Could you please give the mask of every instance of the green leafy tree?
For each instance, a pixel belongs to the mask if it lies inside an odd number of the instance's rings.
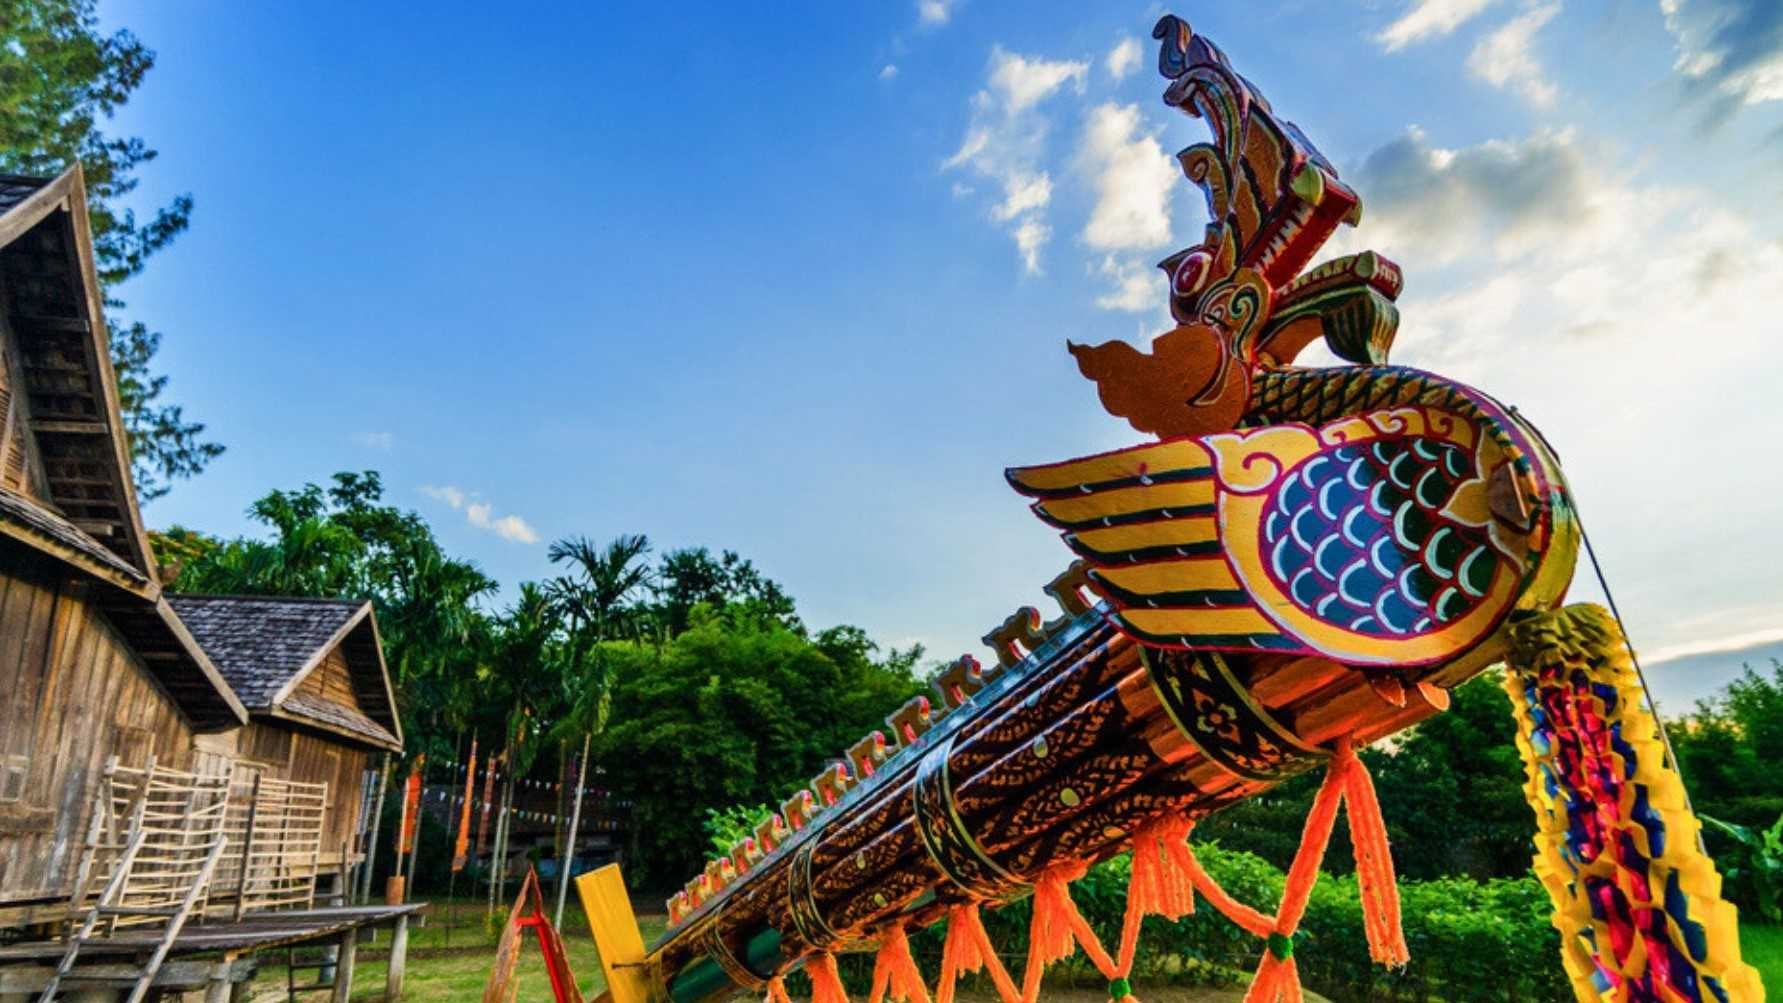
[[[730,618],[764,624],[777,624],[800,634],[806,629],[797,614],[793,600],[778,583],[761,574],[750,561],[729,550],[716,558],[704,547],[672,551],[664,555],[655,577],[656,610],[661,628],[673,637],[689,629],[695,608],[703,606]]]
[[[157,156],[142,138],[110,136],[101,125],[126,103],[154,64],[155,54],[127,30],[105,35],[99,31],[95,0],[0,0],[0,172],[52,177],[78,162],[85,176],[96,265],[110,310],[124,307],[114,290],[189,226],[193,203],[190,195],[179,195],[142,221],[125,203],[138,184],[137,170]],[[206,437],[204,424],[188,419],[180,406],[165,400],[168,378],[152,368],[162,335],[141,323],[110,319],[108,324],[121,404],[130,441],[139,496],[146,500],[165,494],[173,480],[195,476],[224,449]]]
[[[677,887],[702,864],[709,838],[705,811],[740,804],[778,803],[864,734],[883,725],[883,717],[920,688],[907,654],[877,662],[857,631],[831,632],[827,648],[780,622],[737,621],[699,603],[691,610],[687,630],[659,644],[608,641],[600,647],[614,670],[612,716],[597,748],[615,795],[632,803],[626,877],[637,886]]]

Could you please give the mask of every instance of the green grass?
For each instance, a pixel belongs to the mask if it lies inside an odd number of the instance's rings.
[[[1759,972],[1769,999],[1783,1001],[1783,926],[1746,923],[1741,926],[1741,949],[1743,960],[1756,968]]]
[[[412,1000],[480,1000],[494,957],[497,931],[484,931],[485,902],[464,900],[432,904],[426,926],[412,930],[404,996]],[[570,964],[586,999],[591,999],[604,989],[604,980],[584,914],[572,897],[565,910],[563,935]],[[1742,925],[1742,955],[1760,972],[1769,999],[1783,1001],[1783,926],[1751,924]],[[357,1002],[383,1000],[389,932],[381,931],[376,942],[361,943],[351,999]],[[550,1000],[549,983],[535,942],[529,935],[519,966],[520,1000]],[[278,955],[268,955],[253,983],[254,999],[282,999],[286,979],[283,967],[273,964]],[[1220,990],[1186,990],[1173,988],[1158,999],[1223,1000]],[[664,930],[664,916],[647,914],[639,920],[647,944]],[[1085,991],[1084,997],[1106,998],[1106,992]],[[497,923],[505,921],[507,909],[497,909]],[[312,999],[326,998],[324,993],[309,994]],[[1161,990],[1155,989],[1146,998],[1157,996]]]
[[[425,927],[412,929],[403,997],[408,1000],[443,1001],[480,1001],[492,965],[498,931],[484,932],[485,901],[459,899],[450,903],[434,901]],[[563,935],[570,964],[586,1001],[605,989],[604,980],[586,920],[573,894],[565,909]],[[384,1000],[389,932],[381,930],[375,943],[361,940],[351,999],[357,1003]],[[1141,994],[1148,1003],[1240,1003],[1244,989],[1148,985]],[[551,1001],[549,983],[535,940],[528,934],[518,967],[520,1001]],[[268,954],[251,985],[249,999],[255,1003],[283,1002],[286,977],[281,955]],[[1062,981],[1044,994],[1049,1003],[1105,1003],[1108,994],[1103,986],[1071,986]],[[659,936],[665,928],[665,916],[644,914],[639,920],[646,945]],[[959,995],[960,1003],[996,1003],[993,996],[979,989],[965,989]],[[312,1003],[328,998],[324,990],[304,995]],[[505,922],[508,907],[497,908],[497,923]],[[1309,1003],[1323,1003],[1323,997],[1308,992]],[[451,926],[449,949],[446,944],[448,920]]]
[[[404,999],[453,1001],[480,1000],[493,962],[500,923],[505,922],[510,905],[497,906],[496,929],[485,931],[485,900],[433,901],[424,927],[411,929],[404,987]],[[606,987],[586,919],[573,892],[565,907],[562,933],[571,969],[586,999],[591,999]],[[372,1001],[384,999],[389,931],[379,931],[375,943],[361,939],[351,1000]],[[519,964],[519,1000],[551,1000],[549,982],[534,938],[528,933]],[[252,984],[254,1000],[283,999],[286,976],[281,954],[267,954]],[[666,919],[658,914],[639,917],[644,938],[647,944],[662,933]],[[304,994],[310,1000],[326,999],[326,992]],[[299,971],[299,979],[315,975]]]

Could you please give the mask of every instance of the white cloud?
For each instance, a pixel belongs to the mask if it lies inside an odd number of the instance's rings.
[[[357,444],[364,447],[384,451],[390,451],[394,445],[394,434],[387,431],[361,431],[353,433],[353,441]]]
[[[471,525],[479,528],[491,530],[503,538],[511,541],[530,544],[537,543],[539,538],[535,529],[520,517],[512,514],[497,517],[493,515],[492,507],[486,503],[472,503],[465,508],[467,518]]]
[[[1002,105],[1009,115],[1019,114],[1052,94],[1067,83],[1072,83],[1080,94],[1084,90],[1089,63],[1079,61],[1030,58],[995,47],[993,51],[992,67],[989,77],[990,88],[1002,97]]]
[[[1416,125],[1397,139],[1375,150],[1349,179],[1364,199],[1364,225],[1360,231],[1340,231],[1339,243],[1366,242],[1398,260],[1429,266],[1477,256],[1482,249],[1503,261],[1567,257],[1624,246],[1656,206],[1640,200],[1619,179],[1605,176],[1602,165],[1612,158],[1580,141],[1575,131],[1542,130],[1518,141],[1492,140],[1461,149],[1436,148]],[[1649,191],[1641,198],[1661,197]]]
[[[1492,5],[1496,0],[1416,0],[1413,7],[1375,36],[1375,41],[1390,52],[1399,50],[1410,44],[1448,35]]]
[[[457,487],[451,486],[443,486],[423,485],[421,491],[428,496],[447,503],[453,510],[459,510],[463,508],[467,499],[466,493]]]
[[[988,212],[991,218],[1006,228],[1028,273],[1041,272],[1041,251],[1053,232],[1045,217],[1054,190],[1051,176],[1042,164],[1050,122],[1041,112],[1042,103],[1068,86],[1082,93],[1090,65],[1084,61],[1050,60],[1011,53],[998,46],[993,48],[985,86],[970,99],[971,121],[957,151],[942,163],[943,170],[968,170],[992,183],[999,196]],[[971,188],[956,182],[953,190],[956,198],[972,193]]]
[[[1009,221],[1029,211],[1043,209],[1050,203],[1052,188],[1050,177],[1045,171],[1033,175],[1018,171],[1010,174],[1005,184],[1005,200],[992,210],[993,217],[1000,221]]]
[[[916,4],[920,22],[926,25],[939,25],[947,23],[951,19],[952,9],[958,0],[917,0]]]
[[[1539,108],[1551,106],[1558,95],[1558,89],[1531,52],[1535,34],[1561,10],[1558,2],[1533,7],[1481,39],[1469,55],[1468,68],[1477,77],[1498,88],[1514,90]]]
[[[899,68],[894,64],[887,63],[880,71],[878,75],[881,80],[890,80],[896,77],[899,72]]]
[[[1747,105],[1783,100],[1783,4],[1773,0],[1659,0],[1666,26],[1674,37],[1678,54],[1673,68],[1684,78],[1688,95],[1704,104],[1709,124],[1717,124]]]
[[[1757,459],[1775,454],[1776,387],[1783,379],[1783,358],[1775,350],[1775,304],[1783,301],[1783,243],[1760,230],[1746,212],[1721,208],[1714,193],[1684,189],[1627,173],[1631,159],[1570,133],[1544,132],[1444,151],[1415,130],[1377,151],[1346,176],[1365,199],[1362,225],[1333,252],[1375,246],[1405,267],[1407,279],[1394,361],[1437,371],[1491,393],[1537,424],[1562,457],[1583,518],[1635,636],[1656,653],[1677,653],[1712,637],[1745,639],[1776,626],[1783,603],[1783,546],[1750,531],[1775,519],[1776,499],[1783,496],[1783,467]],[[1593,599],[1589,566],[1581,558],[1574,599]],[[1710,631],[1691,624],[1724,611]]]
[[[1096,305],[1103,309],[1139,313],[1167,309],[1166,284],[1162,271],[1142,261],[1131,259],[1118,259],[1113,254],[1104,257],[1097,270],[1102,275],[1113,281],[1113,289],[1096,299]]]
[[[1039,252],[1051,235],[1051,228],[1037,218],[1028,218],[1019,223],[1011,233],[1027,271],[1033,275],[1041,272]]]
[[[1180,176],[1175,162],[1167,156],[1153,134],[1143,130],[1139,106],[1104,103],[1091,110],[1080,151],[1080,162],[1093,179],[1097,199],[1082,235],[1087,245],[1098,250],[1139,250],[1157,247],[1170,241],[1170,196]]]
[[[1783,628],[1772,628],[1761,629],[1724,637],[1715,637],[1676,644],[1641,655],[1644,664],[1651,666],[1695,655],[1738,651],[1764,644],[1783,641]]]
[[[1105,66],[1108,76],[1119,81],[1132,74],[1142,64],[1143,52],[1140,42],[1136,38],[1128,37],[1123,39],[1106,55]]]
[[[497,516],[490,503],[478,500],[476,494],[451,485],[437,486],[424,484],[420,490],[428,496],[445,503],[455,511],[463,511],[469,524],[476,528],[490,531],[511,542],[536,544],[540,538],[535,528],[519,516],[511,514]]]

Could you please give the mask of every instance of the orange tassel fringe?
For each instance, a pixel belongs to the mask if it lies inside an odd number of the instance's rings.
[[[1155,914],[1173,920],[1192,914],[1197,891],[1237,926],[1266,941],[1266,949],[1243,1003],[1305,1003],[1292,944],[1324,859],[1340,805],[1345,805],[1357,864],[1358,887],[1371,959],[1389,967],[1409,962],[1391,853],[1372,779],[1347,738],[1339,742],[1305,823],[1300,847],[1289,870],[1278,910],[1273,917],[1233,899],[1203,869],[1187,842],[1194,823],[1180,818],[1161,819],[1134,835],[1128,896],[1117,957],[1111,957],[1069,896],[1069,885],[1087,873],[1087,862],[1059,863],[1041,874],[1033,889],[1029,952],[1019,991],[989,942],[976,903],[951,910],[934,1003],[953,1003],[958,975],[987,969],[1002,1003],[1037,1003],[1044,969],[1081,948],[1110,983],[1110,1003],[1138,1003],[1128,984],[1144,917]],[[877,959],[869,1003],[882,1003],[886,999],[931,1003],[901,925],[887,931]],[[848,1003],[833,956],[824,952],[808,965],[813,985],[813,1003]],[[777,978],[768,983],[767,1003],[789,1003],[783,983]]]
[[[869,1003],[882,1003],[889,993],[892,1000],[931,1003],[919,969],[911,953],[905,928],[900,924],[887,929],[876,960],[872,985],[869,996]]]
[[[826,951],[816,956],[806,967],[813,987],[811,1003],[849,1003],[844,987],[841,980],[834,955]]]
[[[935,1003],[953,1003],[957,975],[987,969],[1002,1003],[1022,1003],[1019,991],[992,947],[982,924],[977,903],[956,907],[950,912],[947,936],[944,943],[941,973],[937,988]]]
[[[768,981],[764,1003],[791,1003],[783,978],[777,976]]]
[[[1389,843],[1372,779],[1365,765],[1353,754],[1346,739],[1338,751],[1348,762],[1344,793],[1352,843],[1356,860],[1359,892],[1371,958],[1376,962],[1389,967],[1405,966],[1410,960],[1401,925],[1401,908]]]

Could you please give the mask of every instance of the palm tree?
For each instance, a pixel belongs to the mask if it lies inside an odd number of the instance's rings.
[[[553,542],[547,552],[552,564],[567,563],[571,573],[554,578],[545,587],[558,608],[572,619],[571,633],[602,640],[637,633],[641,617],[637,601],[653,582],[653,574],[645,559],[651,550],[648,538],[642,535],[621,535],[601,548],[586,537],[567,537]]]
[[[641,633],[649,618],[639,602],[652,584],[652,572],[646,561],[651,546],[644,535],[622,535],[601,548],[584,536],[556,540],[547,551],[550,562],[569,564],[570,573],[556,577],[544,587],[555,610],[569,621],[567,643],[560,681],[568,710],[553,731],[562,743],[581,737],[582,769],[578,778],[566,857],[559,881],[556,906],[557,922],[561,920],[573,858],[587,754],[593,738],[605,730],[610,704],[612,681],[609,665],[602,656],[601,643]]]

